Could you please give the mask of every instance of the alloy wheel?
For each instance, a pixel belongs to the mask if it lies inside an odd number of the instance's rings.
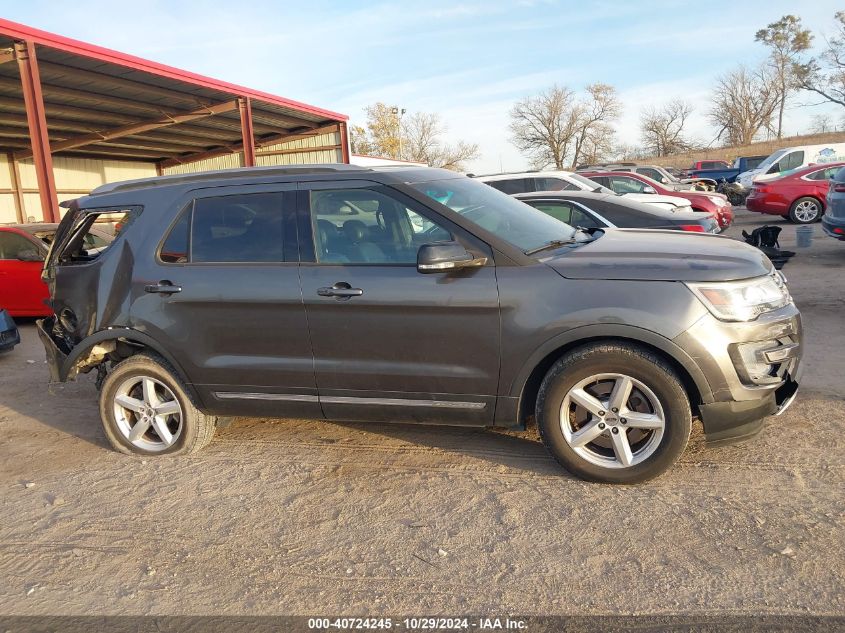
[[[114,417],[118,428],[125,439],[133,445],[144,450],[154,452],[167,450],[177,441],[182,431],[183,413],[181,406],[172,390],[159,380],[148,376],[134,376],[124,381],[117,389],[113,401]]]
[[[806,223],[812,222],[818,217],[820,210],[818,203],[810,200],[805,200],[800,202],[795,206],[794,213],[795,217],[801,222]]]
[[[602,373],[585,378],[572,387],[563,400],[560,411],[560,426],[566,441],[576,454],[590,463],[607,468],[629,468],[645,461],[658,449],[666,427],[666,418],[663,407],[655,394],[646,384],[628,375],[617,373]]]

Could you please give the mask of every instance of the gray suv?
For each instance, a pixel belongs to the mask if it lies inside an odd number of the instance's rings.
[[[341,165],[242,169],[109,184],[69,204],[43,269],[55,315],[37,322],[55,382],[95,369],[104,432],[115,449],[128,454],[155,455],[192,453],[209,443],[217,426],[232,416],[302,417],[344,421],[410,422],[521,429],[533,417],[551,454],[572,473],[595,482],[634,483],[656,476],[671,466],[684,451],[695,417],[710,441],[734,440],[755,434],[766,417],[787,407],[798,387],[802,323],[781,276],[760,251],[739,242],[708,235],[621,229],[580,231],[482,183],[448,171],[423,168],[367,169]],[[116,217],[117,236],[107,249],[92,253],[84,249],[84,237],[95,221]]]

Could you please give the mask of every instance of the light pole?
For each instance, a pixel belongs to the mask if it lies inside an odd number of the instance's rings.
[[[406,108],[401,108],[394,106],[391,110],[392,114],[396,115],[397,127],[398,151],[398,159],[402,161],[402,147],[401,118],[406,112]]]

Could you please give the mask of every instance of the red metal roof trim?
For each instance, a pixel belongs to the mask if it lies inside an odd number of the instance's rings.
[[[274,95],[208,77],[113,50],[59,35],[0,18],[0,33],[14,39],[33,41],[37,44],[164,77],[228,93],[234,96],[249,97],[257,100],[334,120],[347,121],[349,117],[345,115]]]

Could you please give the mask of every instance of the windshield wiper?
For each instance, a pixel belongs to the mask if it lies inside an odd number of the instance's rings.
[[[532,255],[541,252],[545,250],[556,248],[562,246],[578,243],[580,241],[573,239],[567,240],[552,240],[544,244],[529,250],[523,251],[527,255]]]

